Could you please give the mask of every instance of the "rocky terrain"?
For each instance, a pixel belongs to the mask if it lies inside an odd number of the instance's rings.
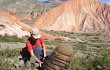
[[[57,7],[52,9],[49,11],[43,14],[42,15],[33,25],[34,27],[38,27],[39,29],[48,30],[62,31],[77,32],[91,32],[104,31],[108,31],[109,33],[110,27],[110,17],[109,19],[110,11],[109,13],[110,9],[110,6],[104,3],[102,3],[97,0],[82,0],[84,1],[80,0],[70,0],[68,1],[63,3]],[[46,17],[48,16],[49,18]]]
[[[22,36],[29,35],[29,32],[25,31],[27,30],[31,28],[31,27],[25,24],[18,19],[20,18],[17,18],[17,16],[9,14],[8,12],[0,12],[0,34],[3,35],[7,34],[8,35],[12,36],[13,35],[17,35],[17,37],[21,38]]]
[[[46,7],[44,7],[46,6],[36,0],[10,0],[8,1],[4,1],[0,6],[3,11],[6,11],[16,15],[21,19],[24,20],[22,19],[32,20],[32,18],[36,18],[36,16],[43,14],[41,13],[48,11],[46,10],[50,10]]]
[[[4,3],[12,1],[13,0],[0,0],[0,5]]]
[[[20,19],[15,15],[13,15],[7,12],[0,12],[0,35],[4,35],[3,36],[7,34],[7,35],[11,36],[15,35],[20,38],[22,38],[24,36],[30,36],[29,32],[32,27],[31,26],[24,23],[20,21]],[[52,34],[45,34],[47,33],[40,31],[42,32],[40,32],[44,39],[53,40],[58,38],[59,39],[64,40],[68,40],[71,38],[61,37],[59,35],[59,37],[51,35]]]

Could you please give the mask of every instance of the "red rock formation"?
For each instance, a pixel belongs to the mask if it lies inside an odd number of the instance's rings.
[[[101,3],[97,0],[70,0],[68,1],[64,3],[63,3],[57,7],[45,13],[34,23],[33,27],[38,27],[39,29],[48,30],[62,31],[66,31],[81,32],[79,31],[84,32],[88,32],[104,30],[109,30],[110,28],[110,6],[103,3]]]
[[[7,12],[0,12],[0,34],[3,35],[7,34],[11,36],[12,35],[16,35],[21,38],[22,36],[29,35],[29,32],[25,31],[27,30],[31,28],[31,27],[23,23],[14,15],[12,15]]]
[[[19,37],[26,36],[24,35],[29,35],[29,32],[26,31],[29,31],[31,28],[32,27],[28,25],[23,23],[18,19],[20,18],[18,18],[14,15],[12,15],[7,12],[0,12],[0,34],[2,35],[6,34],[11,35],[17,35]],[[41,32],[41,36],[42,35],[44,39],[53,40],[57,38],[61,39],[62,40],[69,40],[63,37],[58,37],[48,34],[47,34],[43,32]]]
[[[21,20],[32,20],[32,18],[28,16],[21,18],[19,19]]]
[[[0,21],[5,22],[7,21],[8,24],[14,24],[15,23],[19,25],[20,27],[21,25],[23,29],[28,30],[32,28],[28,25],[23,23],[18,19],[20,18],[18,18],[14,15],[12,15],[7,12],[0,12],[1,20]],[[9,19],[9,22],[6,20]],[[4,18],[4,19],[1,18],[5,17]]]

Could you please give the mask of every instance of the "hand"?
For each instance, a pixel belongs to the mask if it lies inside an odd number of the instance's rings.
[[[45,57],[43,57],[43,62],[45,59]]]
[[[40,61],[39,64],[40,67],[42,67],[43,62]]]

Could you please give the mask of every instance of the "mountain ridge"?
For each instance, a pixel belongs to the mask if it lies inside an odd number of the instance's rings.
[[[11,13],[16,15],[21,18],[23,18],[27,17],[34,18],[38,15],[41,15],[42,13],[47,11],[48,9],[49,8],[45,7],[46,6],[41,3],[37,1],[33,0],[12,0],[8,2],[5,2],[2,4],[0,6],[3,10]]]
[[[97,0],[83,0],[85,1],[77,0],[70,0],[68,1],[63,3],[47,12],[43,14],[42,15],[34,24],[33,27],[38,27],[39,29],[48,30],[62,31],[77,32],[95,32],[103,30],[109,30],[110,24],[110,17],[109,19],[110,11],[109,13],[110,9],[110,6],[106,4],[102,3],[101,3]],[[48,15],[48,19],[47,17]]]

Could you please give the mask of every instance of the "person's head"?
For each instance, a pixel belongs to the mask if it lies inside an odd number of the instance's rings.
[[[36,40],[41,37],[39,30],[40,29],[34,28],[33,27],[30,31],[31,38],[35,40]]]

